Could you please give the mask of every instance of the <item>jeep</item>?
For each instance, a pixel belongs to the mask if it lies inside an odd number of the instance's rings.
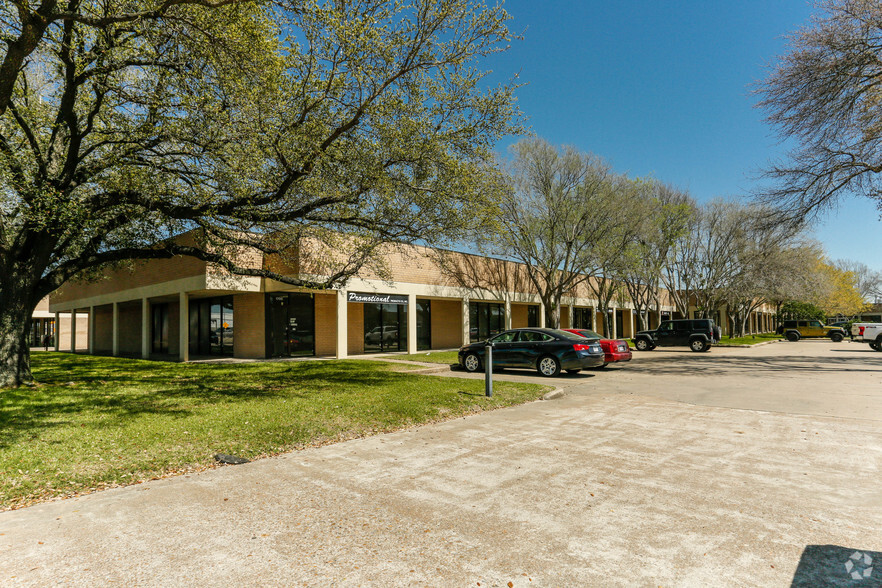
[[[634,338],[636,349],[642,351],[651,350],[659,346],[689,346],[693,352],[701,352],[709,350],[712,345],[720,340],[721,335],[719,328],[712,319],[680,319],[663,321],[656,330],[639,331]]]
[[[831,326],[823,326],[819,320],[785,320],[777,329],[777,333],[784,336],[787,340],[793,342],[797,341],[801,338],[829,338],[834,342],[839,342],[843,340],[847,334],[843,328]]]

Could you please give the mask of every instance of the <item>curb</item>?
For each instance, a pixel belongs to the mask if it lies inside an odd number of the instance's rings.
[[[551,391],[542,396],[542,400],[552,400],[561,398],[564,396],[564,392],[562,388],[558,388]]]

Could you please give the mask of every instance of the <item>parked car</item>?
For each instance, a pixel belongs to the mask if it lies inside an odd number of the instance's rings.
[[[474,343],[461,347],[458,354],[459,363],[467,372],[476,372],[484,369],[485,348],[488,343],[492,345],[492,368],[535,368],[542,376],[557,376],[562,369],[570,373],[577,373],[583,369],[601,366],[604,362],[604,351],[599,343],[586,340],[579,335],[561,330],[544,328],[522,328],[504,331],[485,341]]]
[[[708,351],[721,337],[720,329],[712,319],[676,319],[662,322],[657,329],[638,332],[634,338],[636,349],[643,351],[650,350],[660,346],[689,346],[693,351],[698,352]]]
[[[785,320],[777,329],[777,333],[783,335],[789,341],[795,342],[802,338],[829,338],[834,342],[839,342],[843,340],[847,334],[845,330],[840,327],[822,325],[819,320]]]
[[[378,326],[375,327],[365,335],[365,343],[372,344],[397,342],[398,336],[398,326]]]
[[[585,329],[564,329],[565,331],[577,334],[590,340],[600,343],[605,355],[604,364],[597,367],[604,368],[611,363],[631,361],[632,353],[627,341],[619,339],[605,339],[599,334],[591,330]]]
[[[882,323],[853,323],[851,333],[852,339],[855,341],[868,343],[871,348],[876,351],[882,351]]]

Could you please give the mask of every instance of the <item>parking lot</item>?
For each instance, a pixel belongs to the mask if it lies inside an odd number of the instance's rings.
[[[270,459],[0,514],[0,584],[133,585],[488,586],[758,586],[882,585],[882,565],[875,570],[865,560],[882,557],[882,354],[849,342],[803,341],[697,353],[679,350],[638,353],[630,364],[551,380],[512,370],[495,377],[554,382],[568,392],[561,400],[534,403],[406,431],[297,452]]]

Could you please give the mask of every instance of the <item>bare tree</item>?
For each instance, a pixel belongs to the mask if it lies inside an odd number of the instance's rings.
[[[882,3],[866,0],[827,0],[819,4],[824,13],[813,18],[809,26],[791,36],[788,51],[758,89],[761,100],[758,105],[768,113],[768,121],[775,126],[782,139],[796,142],[796,147],[785,161],[776,163],[767,174],[777,182],[760,198],[778,208],[773,220],[797,224],[815,217],[832,206],[843,196],[858,193],[882,203],[882,120],[879,109],[879,98],[882,87],[882,61],[879,57],[882,44]]]
[[[625,246],[623,265],[619,274],[635,307],[641,330],[649,329],[648,312],[653,309],[660,313],[660,284],[662,269],[671,249],[683,235],[693,211],[694,204],[686,193],[655,180],[650,180],[637,185],[642,197],[641,205],[647,212],[638,216],[642,219],[636,238]]]
[[[856,287],[862,299],[869,302],[874,300],[882,295],[882,272],[873,270],[865,264],[857,261],[845,259],[839,259],[834,262],[835,267],[843,271],[850,272],[854,277]]]
[[[477,237],[478,245],[485,253],[493,253],[522,263],[531,284],[538,292],[546,311],[546,326],[556,328],[560,327],[560,306],[562,297],[588,278],[583,269],[593,267],[593,246],[601,238],[608,224],[603,203],[609,197],[613,175],[608,166],[595,156],[580,152],[571,147],[557,148],[538,138],[522,139],[512,147],[513,158],[509,163],[510,186],[502,198],[495,226],[488,226]]]

